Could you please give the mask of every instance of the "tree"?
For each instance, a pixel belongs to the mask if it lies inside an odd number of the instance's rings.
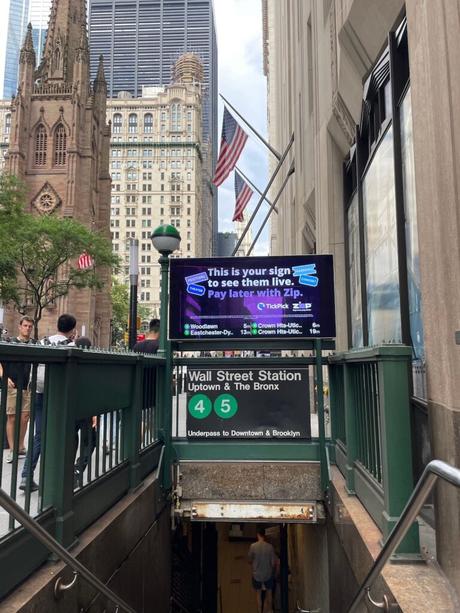
[[[22,223],[24,194],[24,189],[13,176],[6,175],[0,175],[0,288],[0,300],[6,302],[10,300],[14,294],[16,285],[16,277],[17,273],[16,269],[15,250],[15,233]]]
[[[112,344],[114,345],[121,342],[127,329],[129,317],[129,289],[127,285],[119,282],[116,278],[112,278],[112,288],[111,292],[112,304]],[[138,305],[138,315],[142,321],[148,320],[150,317],[149,309],[143,305]]]
[[[118,259],[112,252],[111,243],[101,234],[91,230],[75,220],[54,215],[38,215],[24,212],[24,191],[14,178],[3,176],[0,180],[0,239],[2,246],[0,260],[0,297],[6,302],[12,302],[21,314],[32,314],[35,322],[35,337],[38,338],[38,326],[45,308],[54,303],[56,299],[67,295],[72,288],[102,288],[108,276],[107,269],[118,267]],[[78,269],[78,257],[86,252],[94,264],[87,269]]]

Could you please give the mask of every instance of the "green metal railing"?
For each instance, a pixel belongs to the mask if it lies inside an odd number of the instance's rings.
[[[382,532],[385,540],[397,521],[413,489],[413,482],[409,395],[409,367],[411,355],[410,348],[400,345],[385,345],[378,347],[335,354],[329,358],[329,375],[331,390],[331,410],[332,430],[335,441],[335,454],[336,462],[345,478],[348,491],[357,495]],[[418,529],[414,525],[399,547],[398,554],[410,555],[419,553]]]
[[[3,451],[3,461],[0,465],[0,486],[58,540],[65,547],[72,546],[79,534],[131,490],[135,488],[157,467],[163,444],[159,441],[158,427],[163,415],[158,401],[165,365],[164,358],[127,353],[122,354],[65,347],[50,347],[0,343],[0,361],[4,367],[0,406],[0,435],[3,441],[6,422],[6,379],[15,363],[31,363],[30,391],[31,397],[31,418],[27,443],[29,450],[33,445],[33,424],[40,390],[36,387],[38,365],[43,364],[46,372],[43,399],[41,447],[39,463],[33,475],[30,465],[25,478],[27,485],[24,489],[19,487],[28,461],[19,455],[18,418],[15,424],[15,442],[12,464],[6,464],[7,449]],[[34,542],[11,518],[6,520],[0,518],[0,566],[6,570],[0,575],[0,598],[37,568],[48,556],[47,550]],[[20,415],[23,394],[18,394],[16,417]],[[38,492],[32,486],[34,480],[38,482]],[[75,479],[79,468],[81,479]]]

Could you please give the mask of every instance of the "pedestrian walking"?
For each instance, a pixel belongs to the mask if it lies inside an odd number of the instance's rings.
[[[19,361],[17,362],[4,362],[0,364],[0,377],[2,377],[3,386],[3,390],[7,395],[6,409],[7,417],[6,432],[9,449],[6,460],[10,464],[13,460],[13,456],[15,436],[15,431],[19,426],[19,441],[18,456],[26,456],[25,443],[25,437],[30,415],[30,392],[28,388],[30,376],[31,366],[30,362]],[[9,342],[16,343],[27,344],[35,342],[31,339],[34,323],[32,317],[24,316],[20,319],[17,337],[11,338]],[[22,396],[21,407],[19,407],[19,424],[16,423],[18,390],[22,391]]]
[[[248,560],[252,568],[252,583],[253,587],[256,592],[257,608],[258,613],[272,613],[272,596],[275,583],[275,575],[277,562],[277,558],[273,546],[266,541],[265,530],[262,526],[257,529],[257,541],[251,545],[248,554]]]
[[[89,463],[97,443],[97,435],[96,428],[98,419],[94,416],[89,418],[77,419],[75,425],[75,444],[74,467],[74,487],[83,486],[83,475]],[[75,339],[75,346],[81,348],[89,349],[91,346],[91,342],[89,338],[83,336]],[[80,444],[80,457],[76,458],[79,446]]]
[[[31,474],[30,490],[34,491],[38,490],[38,485],[34,480],[34,472],[40,456],[41,449],[43,405],[45,378],[45,365],[40,364],[37,370],[37,383],[35,399],[34,422],[35,431],[32,451],[29,448],[22,472],[19,489],[26,490],[28,475]],[[70,314],[62,314],[57,321],[57,333],[40,341],[41,345],[53,345],[58,346],[69,345],[73,345],[76,332],[76,320],[74,316]]]

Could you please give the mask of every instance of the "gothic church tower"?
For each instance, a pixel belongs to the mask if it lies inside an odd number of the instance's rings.
[[[30,25],[20,56],[20,67],[18,91],[12,102],[12,121],[7,170],[21,179],[26,184],[30,210],[40,214],[52,213],[73,218],[110,238],[110,184],[109,163],[110,129],[106,122],[106,105],[107,91],[102,58],[95,82],[91,84],[89,78],[90,72],[85,0],[53,0],[46,42],[41,62],[37,68]],[[66,297],[59,299],[54,307],[48,310],[40,323],[40,333],[43,335],[54,332],[57,316],[65,311],[76,315],[78,329],[92,338],[93,343],[103,346],[109,345],[110,323],[110,272],[106,271],[106,287],[100,293],[93,290],[74,290]]]

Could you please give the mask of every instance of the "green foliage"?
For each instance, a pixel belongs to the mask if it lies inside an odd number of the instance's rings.
[[[121,283],[113,276],[111,293],[112,305],[112,344],[116,345],[120,343],[124,340],[124,334],[127,330],[129,315],[129,289],[128,285]],[[150,312],[148,308],[143,305],[138,305],[138,315],[142,321],[148,321],[150,318]]]
[[[15,178],[7,175],[0,175],[0,243],[1,247],[0,252],[0,298],[6,302],[14,295],[16,283],[15,236],[16,229],[21,225],[22,220],[24,196],[24,191]]]
[[[101,234],[91,230],[73,219],[58,217],[54,215],[38,215],[24,212],[24,193],[15,180],[10,177],[1,177],[0,182],[0,239],[2,246],[2,255],[0,259],[0,298],[14,303],[19,312],[31,314],[35,321],[35,334],[38,335],[38,324],[45,308],[55,302],[57,298],[67,295],[72,288],[102,288],[108,277],[108,268],[117,268],[119,259],[112,254],[111,243]],[[94,266],[85,270],[78,269],[78,258],[85,251],[93,260]]]

